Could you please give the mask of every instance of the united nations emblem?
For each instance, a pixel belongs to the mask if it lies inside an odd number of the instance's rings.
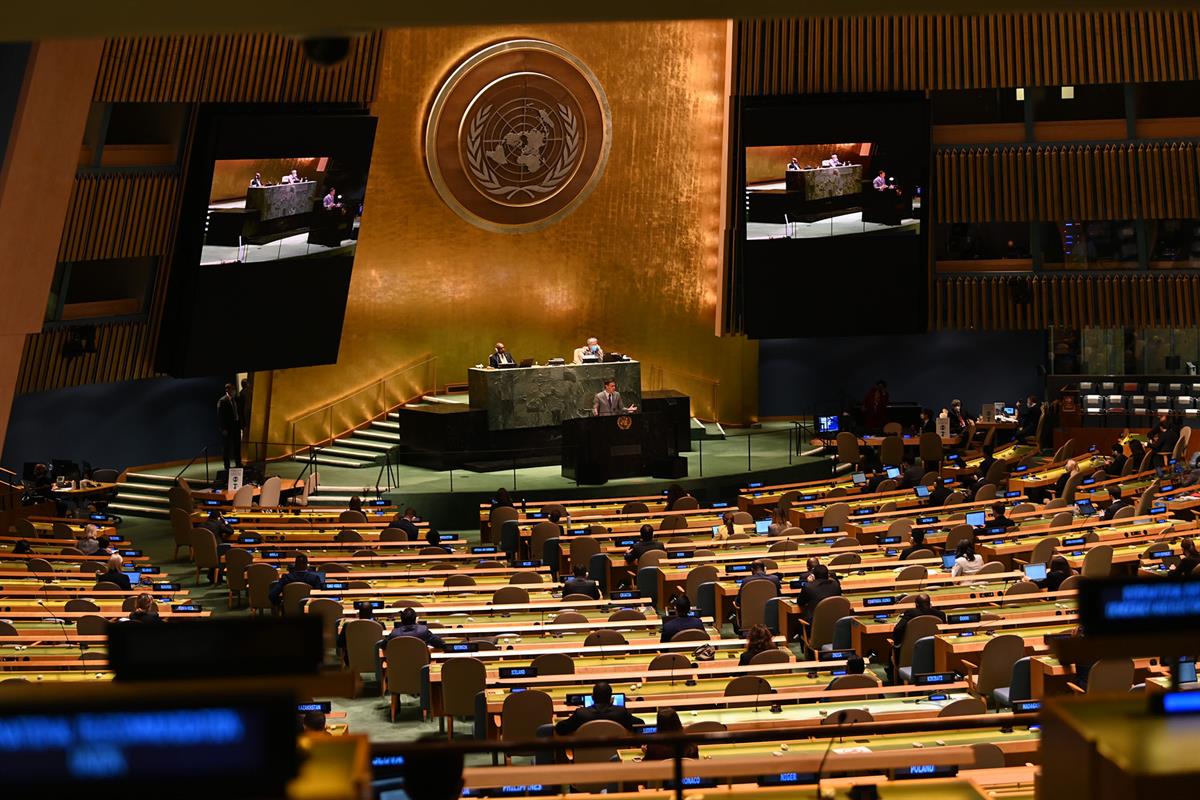
[[[627,415],[618,416],[617,423],[617,427],[622,430],[629,430],[632,426],[632,418]]]
[[[611,119],[606,97],[595,75],[577,58],[558,46],[538,40],[512,40],[493,45],[471,56],[449,76],[434,98],[426,130],[426,159],[431,179],[443,200],[460,216],[479,227],[498,232],[538,231],[569,215],[590,193],[602,177],[611,143]]]

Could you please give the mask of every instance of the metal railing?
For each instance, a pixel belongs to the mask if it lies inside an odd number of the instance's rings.
[[[437,391],[437,356],[431,354],[391,372],[376,380],[326,404],[288,420],[290,431],[290,454],[298,453],[315,445],[325,444],[387,414],[392,409],[412,399]]]

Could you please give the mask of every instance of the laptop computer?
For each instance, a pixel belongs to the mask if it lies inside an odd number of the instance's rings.
[[[1023,569],[1026,579],[1033,581],[1037,581],[1044,580],[1047,575],[1047,567],[1045,563],[1033,563],[1024,565]]]

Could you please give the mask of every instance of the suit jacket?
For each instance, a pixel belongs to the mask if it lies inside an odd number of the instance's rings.
[[[755,581],[762,580],[770,581],[775,585],[777,590],[782,590],[782,581],[779,575],[773,574],[752,575],[745,579],[739,589],[740,596],[740,590],[745,588],[745,586]]]
[[[632,730],[633,726],[644,724],[642,720],[635,716],[624,707],[612,705],[601,706],[596,705],[577,709],[571,716],[558,722],[554,728],[557,735],[570,735],[588,722],[601,719],[617,722],[628,730]]]
[[[656,541],[646,542],[639,541],[630,547],[625,556],[626,562],[631,564],[635,564],[645,552],[653,550],[666,550],[665,546],[660,542]]]
[[[389,523],[390,527],[396,528],[405,532],[409,541],[416,541],[420,536],[419,530],[413,522],[402,515],[398,514]]]
[[[419,639],[430,646],[441,649],[445,647],[444,641],[430,630],[425,624],[419,623],[413,625],[397,625],[388,633],[388,639],[405,636],[411,637]]]
[[[302,571],[289,570],[276,582],[269,591],[269,599],[274,606],[281,603],[283,590],[289,584],[295,582],[305,583],[315,589],[323,589],[325,584],[323,575],[312,570]]]
[[[703,622],[697,617],[669,617],[663,624],[660,640],[662,643],[668,642],[679,632],[692,629],[703,630],[704,626]]]
[[[599,587],[597,582],[585,579],[579,579],[572,576],[566,579],[563,586],[563,596],[574,594],[579,594],[586,595],[595,600],[601,599]]]
[[[573,363],[578,364],[582,364],[585,355],[593,355],[586,352],[588,348],[585,345],[584,347],[576,348],[573,352]],[[604,353],[602,349],[593,354],[603,360]]]
[[[131,591],[131,583],[129,577],[124,572],[110,570],[97,576],[97,583],[102,582],[110,582],[118,586],[123,590],[127,591]]]
[[[502,361],[502,354],[494,352],[489,356],[489,365],[494,368],[500,367],[502,363],[516,364],[517,362],[511,354],[506,351],[503,355],[503,357],[507,358],[507,361]]]
[[[625,407],[620,392],[613,392],[610,398],[607,392],[601,391],[594,396],[593,405],[593,413],[599,415],[617,415],[625,412]]]
[[[937,609],[932,609],[925,611],[915,608],[905,609],[893,630],[892,638],[894,645],[898,648],[902,645],[907,625],[913,619],[920,616],[933,616],[938,618],[943,622],[947,621],[945,613]]]
[[[1040,581],[1035,582],[1038,586],[1048,592],[1058,591],[1063,581],[1067,579],[1071,574],[1070,572],[1052,571],[1047,572],[1046,578]]]
[[[1105,471],[1115,477],[1116,477],[1121,475],[1127,462],[1128,457],[1123,454],[1121,454],[1114,457],[1112,462]]]
[[[220,429],[226,432],[240,430],[240,419],[235,400],[226,395],[222,395],[217,404],[218,420]]]
[[[1036,403],[1031,407],[1026,405],[1019,408],[1019,419],[1020,427],[1018,431],[1018,437],[1023,437],[1032,436],[1036,431],[1041,414],[1042,408],[1040,403]]]
[[[1130,501],[1123,499],[1119,499],[1111,503],[1105,510],[1101,516],[1101,520],[1111,520],[1120,509],[1131,505]]]
[[[814,580],[809,582],[802,588],[798,599],[802,609],[803,618],[810,621],[819,602],[827,597],[838,596],[842,594],[840,582],[832,578],[822,580]]]

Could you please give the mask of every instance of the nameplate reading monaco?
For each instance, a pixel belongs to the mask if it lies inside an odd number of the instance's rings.
[[[596,76],[581,60],[557,45],[536,39],[507,40],[476,52],[453,71],[436,94],[426,126],[425,151],[430,178],[444,202],[462,218],[482,228],[497,232],[515,233],[542,230],[567,216],[584,201],[602,178],[611,145],[611,115],[606,96]]]

